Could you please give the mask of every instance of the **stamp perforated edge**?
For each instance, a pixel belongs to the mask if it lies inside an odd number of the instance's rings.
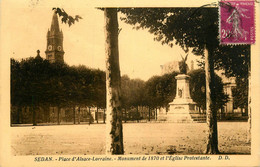
[[[219,35],[218,33],[219,43],[221,45],[225,45],[223,46],[228,45],[251,45],[256,43],[256,18],[255,20],[256,16],[256,10],[255,1],[253,0],[218,0],[218,23]],[[221,40],[221,20],[220,5],[221,2],[225,2],[227,1],[247,1],[254,2],[254,6],[253,4],[254,10],[254,35],[255,41],[252,43],[231,43],[233,42],[229,43],[222,43]]]

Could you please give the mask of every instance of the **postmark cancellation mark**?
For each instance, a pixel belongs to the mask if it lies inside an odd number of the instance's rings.
[[[254,44],[255,42],[255,13],[254,15],[255,9],[254,4],[255,2],[251,0],[230,0],[226,1],[220,1],[219,10],[219,14],[220,24],[219,28],[220,42],[222,44]]]

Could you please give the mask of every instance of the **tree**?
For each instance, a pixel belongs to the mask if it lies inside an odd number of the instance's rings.
[[[178,72],[173,72],[169,74],[165,74],[160,78],[159,87],[158,85],[157,90],[159,94],[162,98],[162,103],[157,107],[163,107],[167,108],[170,102],[172,102],[175,97],[176,89],[176,80],[175,78],[178,74]]]
[[[150,122],[151,110],[152,109],[156,109],[155,118],[157,117],[157,108],[164,107],[167,109],[170,102],[174,99],[176,90],[176,81],[175,76],[179,73],[175,72],[171,72],[173,73],[162,75],[164,76],[155,76],[151,77],[148,81],[145,82],[145,84],[143,92],[144,92],[143,95],[144,96],[142,101],[143,105],[148,106],[149,110],[149,115],[148,119]]]
[[[161,86],[160,85],[160,76],[152,76],[147,82],[146,80],[145,88],[146,100],[146,104],[149,108],[149,112],[150,112],[150,108],[155,108],[159,106],[163,103],[163,99],[161,95],[160,97]],[[149,114],[150,116],[150,113]]]
[[[53,107],[57,107],[57,124],[60,124],[61,119],[60,116],[60,112],[62,107],[68,107],[70,103],[68,92],[69,93],[68,89],[69,90],[70,89],[69,85],[69,78],[68,73],[69,75],[69,69],[68,65],[58,62],[54,62],[56,63],[50,63],[50,68],[51,74],[50,74],[48,79],[47,80],[49,87],[48,85],[48,90],[46,91],[48,99],[48,100]]]
[[[208,126],[207,135],[207,144],[205,153],[212,154],[218,153],[217,118],[217,111],[215,106],[216,100],[216,94],[213,83],[215,82],[214,72],[216,60],[220,61],[225,56],[230,57],[230,55],[235,54],[241,55],[243,48],[239,46],[231,46],[233,47],[219,45],[218,34],[218,12],[217,8],[210,8],[203,7],[199,8],[128,8],[118,9],[125,14],[121,19],[127,23],[133,25],[136,29],[145,28],[149,29],[149,32],[155,34],[155,39],[162,42],[162,44],[167,44],[171,46],[175,44],[181,46],[185,52],[191,49],[194,54],[198,55],[202,55],[205,59],[206,88],[207,104],[207,122]]]
[[[106,55],[106,76],[107,108],[106,112],[107,124],[107,139],[106,150],[108,154],[124,154],[123,139],[122,125],[121,98],[121,85],[119,61],[118,44],[118,36],[119,32],[118,30],[117,9],[115,8],[104,8],[105,23],[105,27]]]
[[[107,100],[106,105],[107,105],[106,109],[107,127],[108,130],[107,137],[109,139],[106,145],[107,153],[110,154],[124,154],[123,141],[122,123],[121,100],[121,90],[120,71],[119,64],[118,41],[118,36],[119,32],[118,29],[117,12],[117,8],[105,8],[104,11],[105,21],[105,25],[106,59],[106,86]],[[81,19],[81,17],[77,15],[74,17],[68,15],[63,9],[57,8],[52,9],[62,17],[62,22],[67,23],[70,25],[75,23],[79,19]]]
[[[40,53],[38,50],[38,55],[34,58],[30,58],[24,59],[19,62],[11,59],[11,102],[13,106],[18,106],[18,112],[20,107],[25,107],[30,106],[30,110],[32,113],[32,119],[33,125],[37,125],[37,118],[40,116],[37,116],[41,108],[50,104],[49,98],[51,93],[53,93],[49,91],[51,85],[49,82],[49,77],[51,73],[51,64],[47,61],[42,59],[39,54]],[[48,114],[45,112],[45,119],[47,118]]]
[[[125,110],[125,111],[130,109],[131,107],[135,107],[136,109],[136,114],[137,116],[139,112],[138,109],[139,106],[144,106],[144,102],[143,104],[144,98],[144,89],[145,83],[143,80],[137,79],[131,79],[127,76],[125,75],[121,77],[121,82],[122,88],[121,86],[122,92],[122,106]],[[139,118],[140,117],[135,117],[135,118]],[[140,114],[138,115],[140,116]],[[126,117],[125,118],[126,120]]]
[[[152,108],[156,108],[165,107],[167,108],[168,104],[174,99],[176,90],[176,82],[175,75],[176,77],[178,73],[177,72],[173,72],[169,74],[165,74],[162,76],[154,76],[149,79],[145,84],[146,100],[146,105],[147,105]]]
[[[202,69],[198,69],[196,70],[190,71],[188,75],[190,76],[190,86],[191,98],[196,102],[198,107],[202,108],[204,111],[206,108],[206,94],[205,90],[206,86],[205,75],[205,71]],[[221,78],[215,74],[215,77],[214,88],[217,93],[216,94],[216,109],[218,110],[222,108],[228,100],[228,95],[224,94],[223,87],[223,83]]]
[[[248,103],[248,79],[240,78],[236,78],[236,88],[235,86],[232,90],[232,94],[234,98],[234,108],[241,107],[239,108],[246,109],[247,111]]]
[[[95,92],[93,99],[94,99],[94,104],[97,108],[96,117],[97,124],[98,122],[98,110],[99,108],[103,108],[104,109],[106,105],[106,75],[104,71],[99,70],[95,70],[94,73],[94,78],[93,83],[95,87],[94,93]]]
[[[122,94],[121,99],[122,99],[121,103],[122,101],[122,106],[125,110],[125,111],[131,107],[130,100],[130,99],[134,97],[131,96],[131,83],[130,85],[131,80],[127,75],[123,75],[121,78],[121,88]]]
[[[24,98],[22,98],[24,90],[23,88],[19,88],[21,83],[22,77],[19,72],[20,72],[20,63],[17,61],[13,59],[11,59],[11,105],[12,107],[17,106],[20,108],[19,106],[22,106],[24,105],[22,99]],[[18,122],[16,123],[20,123],[20,111],[22,111],[18,109],[18,113],[11,112],[11,123]],[[13,117],[15,116],[16,118]]]
[[[248,83],[249,81],[248,88],[249,86],[248,91],[248,133],[247,142],[249,143],[251,140],[251,125],[252,127],[251,120],[251,116],[252,118],[251,111],[251,72],[250,68],[251,68],[249,65],[249,72]]]
[[[189,48],[193,47],[193,52],[202,54],[205,49],[205,62],[206,84],[207,108],[207,119],[208,129],[207,142],[206,153],[210,153],[213,154],[218,153],[218,147],[217,126],[216,111],[214,107],[214,99],[215,93],[212,86],[212,82],[214,82],[214,69],[213,52],[214,48],[218,42],[217,37],[218,33],[217,24],[218,12],[211,9],[204,9],[198,10],[194,8],[181,9],[179,8],[169,9],[171,8],[161,9],[123,9],[122,12],[126,14],[126,17],[122,19],[127,23],[135,25],[138,24],[137,28],[149,28],[149,31],[157,36],[156,40],[162,41],[163,45],[165,43],[173,46],[173,41],[178,45],[180,45],[187,52]],[[216,18],[215,20],[211,18]]]
[[[247,107],[248,115],[248,143],[251,139],[251,60],[250,62],[251,53],[250,49],[251,49],[250,45],[232,46],[234,45],[230,46],[222,46],[222,54],[221,59],[219,57],[219,59],[215,61],[217,66],[225,70],[225,75],[228,77],[236,77],[237,88],[234,89],[234,101],[235,105],[240,106],[240,107],[245,106]],[[223,54],[224,53],[229,53],[230,52],[234,54]],[[223,51],[224,49],[226,51],[224,52]]]

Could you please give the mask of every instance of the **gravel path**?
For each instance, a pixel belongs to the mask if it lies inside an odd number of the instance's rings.
[[[100,154],[105,154],[105,124],[93,124],[91,125],[71,125],[49,126],[40,126],[12,127],[12,142],[11,140],[12,152],[15,155],[50,155],[61,154],[66,155],[75,154],[79,155]],[[177,154],[202,154],[205,148],[206,127],[205,123],[128,123],[123,125],[123,129],[125,154]],[[247,133],[247,122],[218,122],[219,148],[222,154],[250,154],[250,144],[246,143]]]

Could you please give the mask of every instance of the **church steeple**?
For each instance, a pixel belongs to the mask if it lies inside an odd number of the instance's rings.
[[[58,17],[56,13],[54,12],[53,14],[51,26],[51,31],[59,32],[60,31],[59,26]]]
[[[46,59],[50,61],[51,62],[64,62],[64,53],[65,53],[63,49],[63,34],[59,27],[59,23],[57,14],[54,12],[52,19],[51,26],[47,33],[47,47],[45,52],[46,54]]]

